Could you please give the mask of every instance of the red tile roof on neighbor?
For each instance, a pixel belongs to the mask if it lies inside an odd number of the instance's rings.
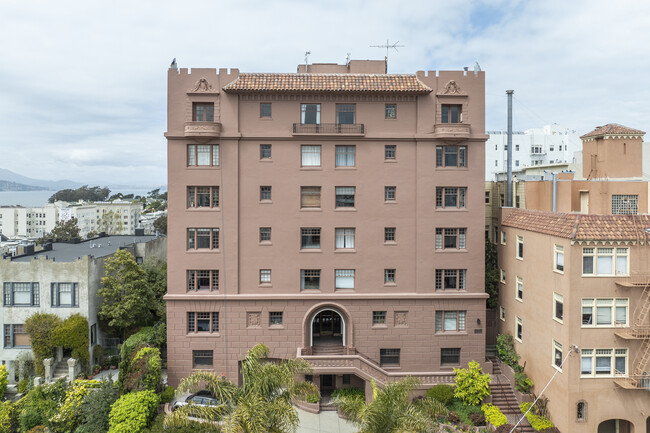
[[[429,93],[433,90],[425,85],[412,74],[302,74],[280,73],[241,73],[237,79],[224,87],[224,91],[233,93],[258,91],[269,92],[361,92],[384,93],[411,93],[424,94]]]
[[[643,131],[626,127],[622,125],[614,123],[606,124],[607,125],[597,127],[592,131],[580,137],[581,139],[588,138],[603,136],[630,136],[628,135],[636,136],[643,135],[646,133]]]
[[[543,211],[515,209],[502,220],[502,225],[574,240],[610,240],[614,241],[635,240],[650,241],[650,215],[606,215],[562,213],[556,213]]]

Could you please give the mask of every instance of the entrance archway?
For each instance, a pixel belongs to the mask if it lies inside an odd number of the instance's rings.
[[[612,419],[601,422],[598,427],[598,433],[634,433],[634,428],[632,423],[626,420],[622,419]]]
[[[346,346],[345,327],[345,321],[340,313],[334,309],[330,308],[324,308],[317,311],[312,317],[310,329],[310,346]]]

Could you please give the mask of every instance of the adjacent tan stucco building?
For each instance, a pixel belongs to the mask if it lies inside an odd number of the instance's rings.
[[[323,391],[347,384],[361,385],[373,378],[381,383],[411,374],[422,379],[425,386],[452,380],[452,369],[474,360],[484,362],[485,295],[484,290],[483,190],[484,180],[484,72],[446,71],[386,75],[384,61],[352,61],[347,65],[322,64],[300,65],[298,74],[241,73],[236,69],[170,69],[168,75],[168,182],[169,186],[168,313],[168,374],[173,385],[196,369],[211,369],[238,383],[238,363],[255,343],[267,343],[273,358],[305,357],[314,366],[314,381]]]

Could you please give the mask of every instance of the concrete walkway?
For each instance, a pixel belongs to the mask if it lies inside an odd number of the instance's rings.
[[[357,428],[351,423],[343,419],[339,418],[336,411],[324,411],[317,414],[309,413],[300,409],[297,409],[300,420],[300,425],[297,430],[297,433],[353,433],[357,432]]]

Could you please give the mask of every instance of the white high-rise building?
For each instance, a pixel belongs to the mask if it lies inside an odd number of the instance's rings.
[[[553,124],[538,128],[533,128],[523,131],[513,131],[512,142],[513,146],[512,159],[512,170],[516,171],[526,167],[562,163],[575,163],[575,152],[580,152],[582,147],[578,132],[557,124]],[[486,143],[485,176],[486,181],[496,180],[495,174],[507,170],[507,131],[486,131],[491,136]]]

